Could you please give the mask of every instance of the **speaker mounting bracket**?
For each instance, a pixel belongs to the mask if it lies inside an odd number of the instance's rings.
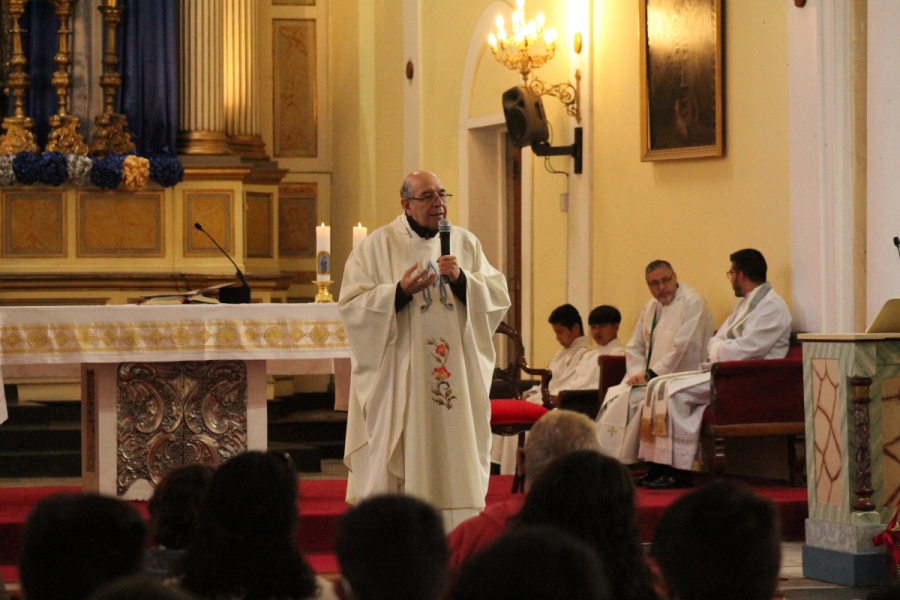
[[[537,156],[545,157],[548,156],[572,156],[574,159],[574,174],[582,174],[583,170],[583,165],[582,161],[583,155],[583,127],[575,127],[575,143],[571,145],[554,147],[545,142],[536,143],[531,146],[533,153]]]

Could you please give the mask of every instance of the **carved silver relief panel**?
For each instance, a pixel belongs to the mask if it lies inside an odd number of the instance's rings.
[[[122,496],[136,480],[145,479],[155,487],[169,470],[185,464],[204,463],[216,466],[247,449],[247,370],[243,361],[192,361],[183,362],[120,363],[117,373],[117,493]]]

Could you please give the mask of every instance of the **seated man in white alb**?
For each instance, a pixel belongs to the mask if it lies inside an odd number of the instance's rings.
[[[550,362],[548,368],[553,374],[548,388],[551,396],[557,396],[560,390],[569,389],[569,382],[575,374],[581,358],[592,349],[590,341],[584,334],[583,322],[578,310],[570,304],[565,304],[553,310],[548,320],[558,341],[562,347]],[[515,456],[517,445],[517,437],[492,435],[491,462],[500,465],[500,474],[511,474],[515,472]],[[543,402],[539,384],[537,384],[523,394],[523,399],[539,405]]]
[[[643,483],[644,487],[655,489],[689,487],[692,483],[690,470],[697,455],[703,414],[710,401],[710,384],[709,363],[725,361],[784,358],[788,351],[791,326],[791,315],[785,303],[766,280],[767,265],[762,253],[753,249],[744,249],[730,255],[731,267],[727,274],[736,296],[741,298],[732,313],[708,344],[709,361],[700,372],[661,377],[650,383],[643,411],[639,457],[654,463]]]
[[[621,384],[609,388],[597,418],[599,425],[599,439],[602,451],[626,464],[637,463],[640,433],[640,408],[643,404],[647,388],[647,383],[658,376],[697,370],[706,357],[707,343],[713,332],[713,318],[705,300],[686,284],[678,282],[677,276],[668,261],[655,260],[645,268],[645,279],[653,299],[644,306],[633,334],[626,347],[626,374]]]
[[[611,305],[602,305],[593,309],[589,315],[588,322],[592,340],[597,344],[597,348],[583,354],[577,366],[576,371],[569,381],[565,389],[570,390],[589,390],[598,388],[600,375],[599,360],[600,355],[614,355],[621,356],[625,354],[625,348],[617,337],[621,319],[620,311]]]

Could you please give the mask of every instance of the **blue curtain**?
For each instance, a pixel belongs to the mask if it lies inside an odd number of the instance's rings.
[[[57,69],[54,59],[58,46],[58,37],[59,21],[54,12],[53,6],[49,0],[33,0],[26,5],[26,9],[19,23],[25,31],[22,36],[23,50],[28,62],[25,68],[31,79],[25,98],[25,113],[34,120],[33,133],[40,152],[46,146],[49,131],[49,118],[57,112],[58,100],[51,82],[53,74]],[[10,115],[14,109],[14,100],[11,95],[9,109]]]
[[[117,30],[117,47],[120,60],[119,69],[123,82],[119,90],[116,110],[125,115],[138,153],[144,156],[175,157],[178,112],[177,47],[177,0],[125,0],[123,18]],[[21,21],[23,33],[23,49],[28,59],[27,71],[32,79],[25,100],[25,111],[34,121],[33,131],[40,151],[45,147],[49,131],[49,118],[57,112],[57,98],[52,83],[52,77],[57,68],[53,60],[58,47],[59,23],[50,0],[30,0]],[[83,122],[92,121],[98,115],[78,115]],[[99,80],[87,82],[100,95]],[[12,99],[8,111],[12,115],[13,105]]]
[[[178,122],[177,35],[177,0],[125,0],[123,20],[118,29],[120,67],[123,83],[119,94],[117,110],[126,116],[139,155],[176,157],[176,135]]]

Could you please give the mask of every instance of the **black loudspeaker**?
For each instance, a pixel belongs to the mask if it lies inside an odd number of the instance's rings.
[[[510,142],[517,147],[523,147],[547,142],[549,138],[549,129],[542,103],[541,97],[534,96],[523,86],[516,86],[503,93],[502,100],[503,108]]]

